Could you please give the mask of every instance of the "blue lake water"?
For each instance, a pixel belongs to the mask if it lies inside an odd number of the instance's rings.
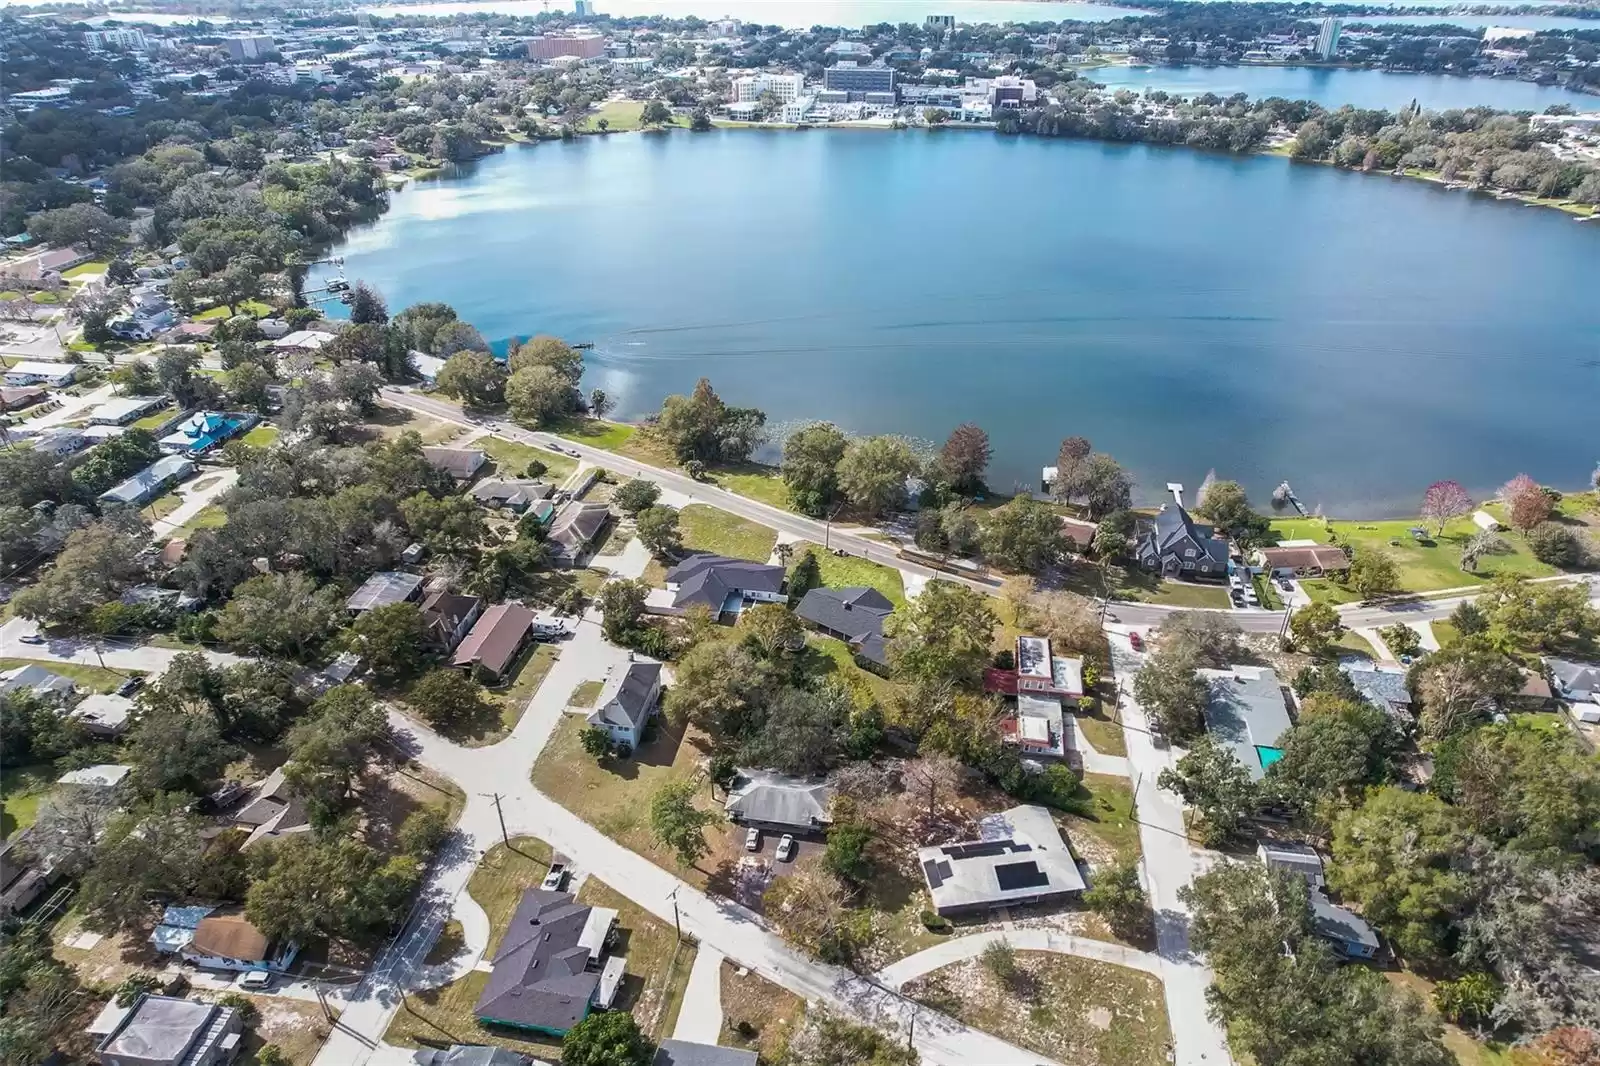
[[[348,276],[376,284],[394,310],[423,299],[447,301],[495,342],[542,332],[595,343],[584,383],[617,396],[622,417],[642,416],[705,374],[730,402],[763,407],[776,424],[821,417],[857,432],[894,432],[938,440],[964,419],[986,427],[996,450],[991,482],[1001,487],[1032,481],[1065,435],[1081,434],[1131,467],[1148,499],[1169,479],[1196,485],[1209,467],[1245,483],[1258,500],[1286,477],[1308,503],[1362,516],[1413,512],[1422,487],[1447,476],[1484,491],[1522,470],[1555,485],[1580,485],[1594,465],[1600,378],[1600,224],[1420,183],[1260,157],[1239,158],[1148,146],[1002,137],[986,132],[738,131],[597,137],[511,149],[452,179],[417,184],[394,197],[391,211],[341,246]]]
[[[1241,91],[1253,98],[1278,97],[1313,100],[1330,108],[1346,104],[1369,108],[1398,109],[1415,99],[1425,108],[1437,110],[1487,105],[1506,110],[1542,111],[1553,104],[1567,104],[1580,111],[1600,111],[1600,95],[1585,94],[1557,86],[1546,86],[1511,79],[1398,73],[1385,71],[1273,66],[1241,66],[1223,67],[1162,65],[1146,67],[1111,66],[1086,69],[1081,75],[1106,86],[1140,92],[1153,88],[1190,96],[1211,92],[1224,96]]]

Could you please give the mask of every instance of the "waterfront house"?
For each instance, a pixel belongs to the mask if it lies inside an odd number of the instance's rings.
[[[1320,577],[1330,573],[1348,571],[1351,562],[1340,548],[1332,545],[1308,544],[1281,544],[1275,547],[1258,549],[1254,554],[1255,563],[1273,574],[1292,574],[1299,577]]]
[[[1198,674],[1208,682],[1209,695],[1204,715],[1207,730],[1219,744],[1231,750],[1254,781],[1261,781],[1268,767],[1282,757],[1281,740],[1292,726],[1277,675],[1269,668],[1235,666],[1225,670],[1201,670]]]
[[[299,330],[284,335],[270,342],[268,346],[275,354],[285,355],[299,352],[315,353],[335,339],[335,335],[327,332],[308,330]]]
[[[602,963],[616,911],[576,903],[573,894],[530,888],[526,890],[501,940],[474,1012],[480,1022],[560,1036],[588,1016],[598,999],[602,1000]]]
[[[1182,485],[1173,484],[1174,503],[1163,505],[1153,519],[1143,519],[1136,541],[1136,556],[1140,566],[1148,571],[1159,572],[1162,576],[1190,580],[1223,580],[1228,571],[1228,557],[1225,544],[1214,537],[1212,527],[1194,522],[1182,503]]]
[[[785,572],[783,567],[709,553],[692,553],[667,571],[664,590],[653,590],[646,599],[646,611],[665,616],[680,616],[693,606],[704,606],[719,620],[734,621],[747,606],[759,603],[783,603],[787,600],[783,592]]]
[[[662,688],[661,664],[653,662],[631,662],[619,673],[614,670],[603,685],[594,709],[587,717],[587,724],[605,729],[614,745],[634,752],[639,748],[645,725],[656,708]]]
[[[884,634],[884,624],[893,611],[893,604],[878,590],[868,587],[845,587],[841,588],[815,588],[808,591],[796,609],[797,616],[824,634],[846,642],[854,654],[879,666],[887,666],[887,646]]]
[[[755,770],[739,770],[729,790],[725,808],[730,820],[738,824],[781,833],[809,836],[821,834],[831,821],[829,810],[833,793],[831,786],[821,779],[800,778],[771,771]]]
[[[1049,809],[1035,805],[1021,805],[982,820],[978,840],[918,849],[918,859],[934,910],[943,917],[970,914],[1021,904],[1059,902],[1078,897],[1087,886],[1083,875]]]

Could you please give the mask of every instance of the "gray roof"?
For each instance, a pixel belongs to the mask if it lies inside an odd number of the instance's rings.
[[[1352,911],[1329,900],[1320,889],[1313,888],[1310,893],[1310,902],[1312,914],[1312,930],[1316,935],[1336,942],[1361,945],[1371,949],[1379,947],[1379,940],[1369,923]]]
[[[608,679],[598,698],[594,717],[608,721],[616,725],[637,728],[645,721],[651,711],[662,665],[654,662],[633,662],[623,672]]]
[[[347,599],[346,608],[351,611],[363,611],[404,602],[414,597],[421,589],[423,580],[420,576],[398,571],[378,572],[369,578]]]
[[[131,504],[143,501],[147,496],[171,481],[183,478],[196,469],[192,459],[179,455],[169,455],[158,460],[143,470],[101,494],[99,498],[102,502]]]
[[[886,644],[883,633],[884,622],[893,611],[893,604],[878,590],[868,587],[846,587],[842,588],[816,588],[807,592],[796,609],[796,614],[804,620],[832,632],[842,634],[853,644],[859,645],[861,655],[871,661],[886,665]]]
[[[534,1060],[503,1048],[475,1045],[455,1045],[447,1049],[419,1049],[410,1057],[415,1066],[529,1066]]]
[[[146,994],[135,1006],[116,1031],[109,1035],[99,1048],[100,1061],[121,1063],[130,1066],[164,1066],[183,1062],[187,1052],[205,1036],[219,1018],[233,1015],[232,1009],[198,1001]]]
[[[1216,564],[1227,565],[1227,552],[1224,544],[1213,537],[1212,527],[1194,522],[1185,508],[1175,504],[1163,505],[1146,529],[1139,541],[1139,553],[1141,557],[1153,552],[1158,558],[1175,548],[1188,538]]]
[[[781,591],[785,576],[784,567],[708,553],[693,553],[667,571],[666,583],[678,586],[672,606],[680,609],[701,603],[715,611],[721,611],[729,597],[751,591],[775,594]]]
[[[828,809],[833,790],[826,782],[819,779],[798,778],[769,771],[740,770],[729,793],[725,807],[734,820],[759,822],[792,827],[805,832],[820,827],[829,821]]]
[[[581,554],[609,519],[610,511],[607,504],[578,502],[569,505],[560,512],[552,524],[548,539],[560,549],[559,553],[568,558],[574,559]]]
[[[548,498],[554,491],[554,485],[534,479],[507,479],[491,478],[476,484],[471,490],[471,494],[478,502],[498,506],[521,508],[536,500]]]
[[[936,910],[960,910],[986,906],[1002,906],[1014,900],[1081,891],[1087,886],[1079,867],[1049,810],[1036,805],[1021,805],[985,819],[978,840],[918,849],[918,860]]]
[[[1259,845],[1257,854],[1270,869],[1290,872],[1300,875],[1314,886],[1322,884],[1324,878],[1322,858],[1313,848],[1300,844],[1267,842]]]
[[[70,679],[36,664],[27,664],[0,674],[0,693],[25,690],[41,697],[68,697],[75,689],[75,683]]]
[[[1557,658],[1549,658],[1545,661],[1560,690],[1565,693],[1588,693],[1600,696],[1600,665]]]
[[[1403,672],[1367,668],[1348,663],[1340,665],[1362,698],[1381,709],[1410,708],[1412,697],[1406,686],[1406,677]]]
[[[661,1041],[651,1066],[756,1066],[759,1057],[755,1051],[724,1047],[674,1039]]]
[[[591,998],[599,982],[600,972],[587,970],[591,949],[579,944],[592,908],[577,904],[569,893],[526,889],[493,960],[493,967],[474,1011],[480,1017],[564,1033],[587,1015]]]
[[[1229,671],[1200,671],[1201,675],[1209,679],[1210,695],[1205,711],[1206,728],[1218,742],[1230,748],[1256,781],[1262,779],[1266,767],[1277,758],[1275,754],[1264,755],[1263,749],[1276,754],[1281,738],[1292,727],[1275,671],[1263,668],[1237,667]]]
[[[472,476],[486,461],[486,453],[477,449],[473,449],[427,446],[422,449],[425,458],[429,464],[459,480],[464,480]]]

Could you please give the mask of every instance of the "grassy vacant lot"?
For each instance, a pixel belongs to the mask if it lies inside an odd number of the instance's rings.
[[[471,446],[482,449],[495,463],[497,477],[522,477],[531,461],[537,459],[546,465],[547,471],[543,478],[559,484],[577,468],[577,462],[568,457],[543,449],[497,437],[483,437]]]
[[[598,680],[587,680],[576,686],[568,701],[569,706],[581,708],[593,708],[603,686],[603,682]]]
[[[829,587],[869,586],[880,591],[898,608],[905,605],[904,581],[901,572],[895,568],[852,556],[840,557],[811,542],[798,542],[793,545],[795,562],[808,550],[813,551],[818,561],[823,585]]]
[[[966,1023],[1045,1056],[1077,1066],[1156,1066],[1168,1061],[1164,1050],[1171,1037],[1160,980],[1143,972],[1086,959],[1050,953],[1016,952],[1016,977],[1004,983],[976,959],[939,969],[907,987],[913,998],[948,1013]]]
[[[178,412],[176,406],[168,405],[152,412],[138,419],[130,424],[130,428],[148,431],[153,431],[174,417]]]
[[[462,427],[455,423],[429,417],[408,409],[389,406],[380,403],[367,421],[372,433],[384,439],[394,438],[407,431],[418,433],[425,445],[440,445],[462,432]]]
[[[599,762],[582,749],[579,737],[585,723],[581,716],[565,715],[533,766],[532,781],[539,790],[625,847],[702,888],[713,865],[711,857],[700,860],[705,869],[680,867],[673,853],[656,840],[649,826],[650,799],[668,781],[700,777],[701,750],[695,739],[685,740],[683,733],[658,719],[656,736],[627,758],[608,758]],[[718,808],[707,783],[701,793],[704,807]]]
[[[246,300],[230,307],[226,305],[219,305],[208,309],[193,316],[195,320],[205,320],[226,319],[238,314],[246,314],[256,318],[266,317],[272,314],[274,309],[271,305],[257,300]]]
[[[280,434],[278,428],[269,424],[259,423],[241,438],[244,443],[253,447],[267,448],[275,443]]]
[[[1138,825],[1135,817],[1133,789],[1128,778],[1086,772],[1081,781],[1081,798],[1085,800],[1084,814],[1059,814],[1061,824],[1079,856],[1096,863],[1107,861],[1114,857],[1135,860],[1141,855]]]
[[[141,509],[145,517],[153,523],[164,518],[178,508],[185,502],[183,496],[172,490],[145,503]]]
[[[673,930],[592,878],[579,891],[579,901],[616,909],[623,932],[616,951],[629,959],[619,999],[619,1007],[630,1009],[645,1031],[656,1038],[671,1033],[693,958],[694,948],[685,944],[680,952]],[[410,994],[384,1036],[388,1042],[411,1046],[448,1042],[502,1046],[549,1061],[559,1061],[559,1040],[515,1030],[480,1026],[472,1011],[488,977],[487,972],[475,971],[460,980],[438,989]],[[487,957],[491,958],[525,889],[537,886],[549,868],[550,848],[540,840],[524,837],[490,849],[466,888],[488,915],[492,929]]]
[[[103,693],[112,691],[130,676],[142,671],[122,672],[91,665],[33,660],[25,658],[0,657],[0,671],[7,671],[20,666],[38,665],[54,673],[71,679],[81,688]]]
[[[626,101],[609,101],[602,106],[599,111],[588,116],[580,126],[582,130],[597,131],[601,128],[598,123],[603,119],[607,122],[607,132],[635,131],[641,128],[640,120],[645,103],[641,101],[624,100]],[[687,128],[689,119],[674,115],[669,125]]]
[[[109,265],[107,261],[89,261],[62,272],[61,277],[65,280],[73,280],[88,275],[105,273]]]
[[[782,1059],[789,1040],[803,1018],[806,1004],[802,998],[729,961],[723,961],[720,977],[720,997],[726,1029],[720,1042],[727,1046],[756,1051],[763,1063],[774,1063]]]
[[[614,451],[620,450],[636,434],[636,427],[622,423],[611,422],[595,419],[565,422],[552,430],[559,435],[595,448]]]
[[[685,547],[692,550],[712,552],[732,557],[764,562],[770,557],[777,538],[777,531],[704,504],[691,504],[680,511],[680,527]]]
[[[1499,534],[1507,550],[1483,557],[1474,573],[1460,569],[1461,547],[1478,529],[1469,519],[1458,519],[1447,524],[1442,535],[1432,537],[1433,526],[1420,520],[1365,522],[1330,521],[1313,519],[1281,519],[1273,523],[1273,533],[1280,539],[1309,539],[1325,543],[1336,540],[1352,545],[1356,551],[1382,551],[1395,561],[1400,591],[1419,593],[1486,583],[1498,573],[1512,573],[1535,577],[1555,575],[1558,570],[1535,559],[1521,535],[1508,530]],[[1312,598],[1334,603],[1355,602],[1359,595],[1329,580],[1313,579],[1302,582]],[[1429,539],[1419,542],[1408,531],[1419,524],[1429,529]]]
[[[725,490],[754,499],[785,510],[792,510],[789,493],[777,468],[749,462],[740,466],[715,468],[710,479]]]
[[[1162,580],[1137,568],[1112,565],[1105,567],[1087,563],[1079,563],[1070,569],[1064,579],[1063,588],[1080,595],[1097,598],[1108,594],[1114,600],[1155,603],[1178,607],[1227,608],[1230,604],[1226,589],[1219,585],[1191,584]]]
[[[28,827],[37,819],[40,804],[58,776],[51,763],[39,763],[0,771],[0,839],[9,838],[12,834]]]

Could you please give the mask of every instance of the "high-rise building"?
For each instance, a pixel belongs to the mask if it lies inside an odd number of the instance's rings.
[[[258,58],[274,51],[276,47],[274,40],[269,36],[253,35],[224,38],[223,43],[231,59],[240,60]]]
[[[84,37],[85,43],[91,51],[101,51],[108,47],[112,47],[140,51],[148,50],[149,44],[142,31],[135,29],[106,29],[108,30],[85,32]]]
[[[584,59],[593,59],[603,54],[605,49],[605,38],[597,34],[573,34],[560,36],[552,35],[536,37],[528,40],[528,58],[536,60],[548,60],[569,56]]]
[[[863,101],[866,93],[894,93],[896,71],[886,66],[864,66],[849,62],[840,62],[824,71],[824,89],[848,92],[850,101]]]
[[[953,30],[955,25],[955,15],[928,15],[925,19],[925,27],[929,29]]]
[[[758,73],[734,79],[734,103],[758,102],[764,94],[770,92],[782,103],[791,103],[803,94],[804,80],[801,74],[779,74]]]
[[[1334,58],[1337,54],[1342,28],[1342,19],[1335,17],[1325,17],[1321,21],[1315,48],[1316,54],[1320,59],[1327,60]]]
[[[575,0],[575,16],[580,18],[593,17],[596,13],[594,6],[593,0]]]

